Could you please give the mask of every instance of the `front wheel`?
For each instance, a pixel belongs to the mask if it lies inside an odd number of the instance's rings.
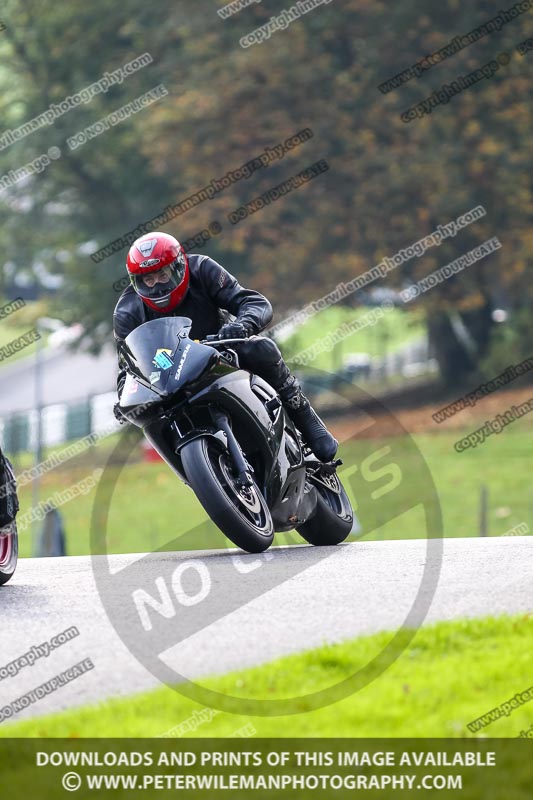
[[[273,525],[269,509],[263,496],[255,482],[249,487],[240,487],[233,475],[231,459],[226,449],[216,440],[210,437],[200,437],[189,442],[180,451],[183,467],[187,480],[201,504],[212,520],[229,539],[240,548],[251,553],[263,552],[271,545],[274,537]]]
[[[7,583],[14,573],[16,568],[18,557],[18,536],[16,522],[12,522],[0,530],[0,585]]]
[[[319,475],[310,479],[317,494],[317,500],[316,511],[308,521],[297,527],[298,533],[311,544],[318,546],[326,546],[339,544],[345,540],[351,532],[353,524],[353,511],[349,499],[343,486],[336,473],[329,475]]]

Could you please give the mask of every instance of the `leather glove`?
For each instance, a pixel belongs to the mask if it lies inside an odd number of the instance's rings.
[[[220,329],[218,333],[218,339],[247,339],[251,334],[251,328],[246,323],[242,323],[237,321],[224,324]]]
[[[113,412],[116,419],[117,419],[120,424],[124,424],[127,420],[123,416],[119,406],[121,405],[118,402],[114,404],[113,408]]]

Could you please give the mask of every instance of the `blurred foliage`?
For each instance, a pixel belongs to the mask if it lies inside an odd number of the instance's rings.
[[[22,329],[26,330],[30,327],[35,326],[38,320],[43,317],[48,315],[50,304],[48,298],[43,298],[38,301],[29,303],[18,309],[8,317],[2,320],[2,327],[9,328]]]
[[[479,373],[482,378],[489,379],[502,372],[508,367],[533,357],[533,333],[531,323],[531,308],[521,307],[514,315],[509,324],[498,325],[493,334],[489,353],[479,362]]]
[[[498,13],[500,2],[446,0],[431,7],[419,0],[393,4],[378,0],[341,0],[319,7],[260,45],[241,49],[239,39],[291,4],[280,0],[254,5],[223,22],[211,0],[148,3],[132,0],[112,7],[105,1],[55,3],[51,0],[6,0],[1,16],[7,27],[0,35],[0,110],[3,130],[13,128],[148,50],[155,61],[117,86],[0,152],[0,176],[58,145],[63,156],[34,179],[0,194],[0,243],[7,271],[48,271],[68,278],[56,304],[56,313],[68,321],[81,320],[97,346],[107,337],[116,296],[111,284],[123,274],[125,250],[95,265],[89,254],[175,203],[303,128],[311,127],[315,136],[287,156],[168,223],[164,229],[184,240],[218,219],[224,232],[201,248],[249,283],[270,296],[279,315],[331,290],[338,281],[350,279],[480,203],[488,210],[485,218],[393,272],[386,280],[391,288],[424,276],[492,236],[499,236],[504,248],[423,296],[422,301],[444,379],[462,381],[490,351],[493,307],[508,308],[511,324],[531,304],[530,265],[533,242],[530,164],[532,53],[520,58],[513,48],[533,33],[531,11],[385,96],[377,85]],[[416,122],[405,125],[399,115],[446,83],[486,63],[502,51],[512,54],[510,64]],[[233,227],[226,214],[321,158],[327,158],[331,170]],[[161,83],[170,95],[71,153],[65,139]]]

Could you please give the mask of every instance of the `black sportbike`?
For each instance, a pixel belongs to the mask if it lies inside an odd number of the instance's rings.
[[[239,368],[237,355],[231,346],[236,340],[219,340],[215,335],[201,342],[189,339],[191,320],[185,317],[169,317],[144,323],[127,336],[120,349],[127,375],[120,399],[119,408],[124,417],[143,430],[144,435],[169,466],[194,492],[211,519],[234,544],[246,551],[256,553],[266,550],[273,542],[274,532],[295,529],[310,543],[316,545],[335,545],[346,539],[352,529],[353,514],[350,502],[336,472],[340,459],[326,464],[316,460],[284,410],[274,389],[261,378]]]

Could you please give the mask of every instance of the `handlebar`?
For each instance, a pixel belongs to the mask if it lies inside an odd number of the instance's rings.
[[[204,340],[198,340],[200,344],[204,344],[212,346],[234,344],[241,343],[247,340],[244,338],[237,338],[219,339],[217,333],[212,335],[208,335]]]

